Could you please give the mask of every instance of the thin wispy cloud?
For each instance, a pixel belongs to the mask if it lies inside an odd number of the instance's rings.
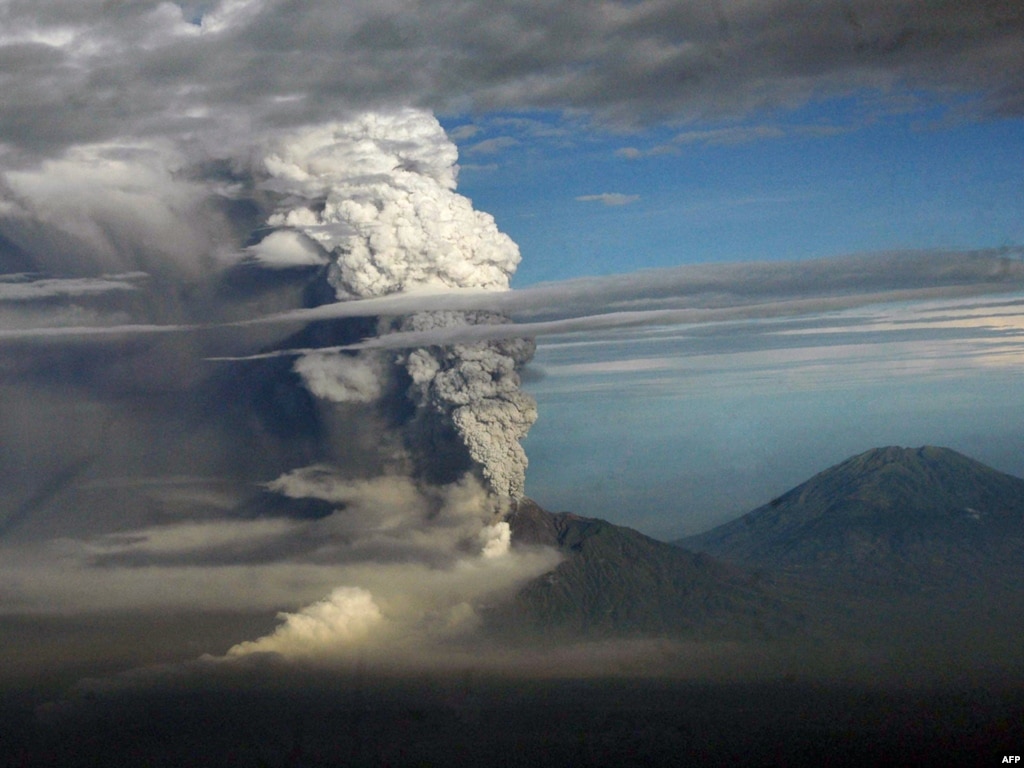
[[[517,146],[520,142],[515,138],[507,136],[502,136],[483,140],[471,145],[467,146],[465,151],[471,155],[485,155],[496,154],[505,150],[511,147]]]
[[[707,146],[716,146],[744,144],[759,141],[783,138],[786,134],[785,130],[777,126],[751,126],[749,127],[734,127],[695,131],[688,131],[678,134],[672,138],[672,143],[679,145],[699,144]]]
[[[488,310],[507,314],[510,323],[435,328],[427,331],[386,333],[356,343],[332,347],[333,351],[368,349],[397,349],[520,337],[536,337],[642,326],[716,323],[746,319],[790,317],[839,311],[855,307],[1014,292],[1024,289],[1024,267],[1021,262],[994,254],[959,254],[943,252],[882,254],[791,263],[702,265],[643,271],[627,275],[578,279],[510,291],[472,291],[389,297],[383,299],[343,303],[266,318],[260,322],[279,322],[404,311]],[[260,353],[250,359],[263,359],[309,353],[305,348]]]
[[[635,202],[640,199],[640,195],[632,194],[634,195],[619,193],[601,193],[596,194],[577,196],[575,199],[580,202],[597,202],[610,207],[624,206]]]
[[[625,146],[614,151],[615,156],[628,160],[635,160],[663,156],[676,155],[702,148],[715,147],[734,147],[797,137],[826,138],[837,136],[857,130],[870,120],[859,119],[847,124],[800,123],[783,125],[773,124],[737,125],[679,132],[662,142],[647,146]]]
[[[667,155],[679,154],[680,150],[677,146],[664,144],[660,144],[647,149],[642,149],[632,146],[617,149],[614,153],[616,156],[624,158],[628,160],[636,160],[641,158],[652,157]]]
[[[94,278],[45,278],[22,275],[0,275],[0,301],[13,302],[23,302],[40,301],[61,297],[84,297],[120,291],[133,291],[138,289],[140,283],[149,277],[144,273],[105,276]]]
[[[542,346],[544,378],[535,386],[548,392],[584,386],[594,391],[668,392],[673,381],[680,391],[691,391],[697,380],[728,378],[732,386],[762,390],[800,387],[845,388],[910,379],[920,381],[961,377],[969,369],[1011,372],[1024,358],[1024,310],[1018,299],[1009,304],[1001,298],[989,297],[980,301],[953,298],[893,303],[788,317],[761,317],[695,326],[638,326],[580,336],[571,334],[558,336]]]
[[[495,325],[464,325],[412,332],[392,332],[355,344],[326,347],[331,349],[392,348],[554,334],[580,330],[641,325],[707,323],[755,317],[793,316],[899,301],[919,301],[1012,292],[1024,289],[1024,263],[997,250],[985,252],[897,252],[795,262],[749,263],[691,265],[602,277],[578,278],[513,290],[448,289],[443,291],[416,291],[375,298],[332,303],[309,309],[292,310],[225,325],[123,325],[9,330],[6,338],[124,336],[280,325],[298,327],[306,323],[331,319],[388,316],[441,311],[488,311],[506,314],[511,322]],[[255,357],[271,357],[314,351],[315,347],[264,353]]]

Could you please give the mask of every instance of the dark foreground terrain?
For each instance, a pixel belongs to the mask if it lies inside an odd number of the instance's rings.
[[[1024,752],[1024,682],[1003,680],[963,686],[892,689],[881,686],[807,683],[787,679],[753,684],[636,679],[506,681],[467,673],[445,678],[383,679],[364,675],[304,681],[300,686],[229,686],[201,691],[178,688],[96,692],[41,709],[38,718],[15,697],[4,702],[1,765],[6,766],[369,766],[497,766],[800,765],[1000,765],[1003,756]]]

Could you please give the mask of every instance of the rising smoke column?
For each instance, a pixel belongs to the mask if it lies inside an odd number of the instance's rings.
[[[525,436],[537,417],[536,403],[520,389],[519,369],[532,358],[535,348],[533,340],[512,338],[481,343],[435,346],[413,350],[399,358],[413,379],[410,394],[421,413],[433,414],[451,423],[468,450],[471,458],[481,466],[483,475],[492,490],[502,498],[518,499],[523,496],[527,458],[519,442]],[[415,314],[403,320],[400,327],[401,331],[427,331],[435,328],[471,324],[499,324],[507,321],[501,314],[482,312],[431,312]]]
[[[288,248],[294,248],[296,260],[309,260],[313,243],[330,263],[328,278],[339,300],[377,297],[393,293],[456,288],[506,290],[520,258],[516,243],[499,231],[491,215],[475,210],[468,199],[456,193],[457,150],[432,114],[409,109],[390,114],[371,114],[289,135],[274,142],[263,160],[269,177],[264,186],[284,199],[267,223],[276,229],[266,239],[286,261]],[[403,367],[409,377],[408,396],[417,409],[406,443],[418,447],[419,458],[453,454],[442,444],[453,434],[498,499],[517,499],[523,495],[527,459],[519,443],[537,417],[534,400],[520,390],[519,369],[533,356],[533,341],[515,339],[414,349],[391,359],[391,364]],[[307,356],[296,362],[296,370],[314,393],[339,402],[367,401],[388,387],[367,382],[368,374],[386,375],[376,352],[361,357],[331,360],[327,355]],[[383,318],[381,331],[429,330],[471,324],[508,322],[498,314],[468,312],[425,312],[402,318]]]

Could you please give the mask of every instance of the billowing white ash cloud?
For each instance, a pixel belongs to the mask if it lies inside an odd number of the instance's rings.
[[[250,250],[258,258],[272,252],[280,262],[316,260],[311,248],[319,248],[330,265],[327,278],[339,300],[458,288],[506,290],[520,257],[516,244],[498,229],[491,215],[475,210],[468,199],[456,193],[457,150],[431,113],[410,109],[388,114],[372,114],[274,138],[262,160],[267,177],[263,186],[281,201],[267,221],[274,231]],[[499,502],[523,496],[527,458],[519,443],[537,417],[534,400],[520,390],[519,369],[532,358],[534,346],[528,339],[418,348],[389,358],[367,353],[360,357],[322,354],[302,356],[294,366],[314,395],[338,403],[369,402],[403,385],[416,413],[406,422],[406,443],[416,472],[431,482],[452,482],[467,468],[479,473]],[[499,314],[471,312],[433,312],[380,320],[380,333],[505,322]]]
[[[403,291],[452,288],[506,289],[520,259],[517,245],[498,229],[491,215],[474,209],[470,200],[456,193],[457,150],[435,118],[428,112],[410,109],[388,114],[367,114],[347,122],[335,123],[279,137],[272,142],[262,162],[270,176],[263,187],[287,196],[267,224],[301,233],[321,246],[333,261],[329,278],[340,299],[375,297]]]

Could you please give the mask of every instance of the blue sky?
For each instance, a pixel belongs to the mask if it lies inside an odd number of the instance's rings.
[[[586,132],[551,115],[530,116],[535,122],[524,128],[491,119],[473,136],[459,141],[461,156],[460,190],[493,215],[520,246],[525,257],[516,275],[516,286],[586,274],[607,274],[693,262],[799,259],[896,249],[1019,247],[1024,240],[1024,127],[1020,119],[983,119],[959,113],[955,107],[925,103],[864,117],[860,100],[851,98],[810,104],[796,110],[753,114],[741,122],[664,127],[632,133]],[[609,203],[578,198],[604,194],[621,195]],[[456,133],[468,123],[456,118],[443,121]],[[515,144],[485,144],[504,138]]]

